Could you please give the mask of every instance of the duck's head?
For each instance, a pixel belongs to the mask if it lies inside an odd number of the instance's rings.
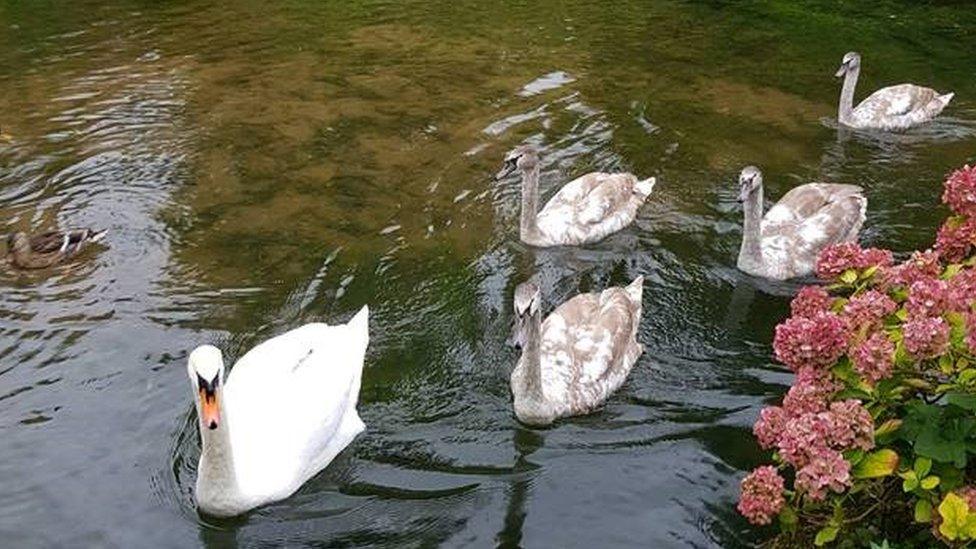
[[[839,78],[844,76],[849,71],[854,70],[859,67],[860,61],[860,54],[852,51],[845,54],[842,60],[842,63],[835,76]]]
[[[528,171],[536,167],[538,163],[538,154],[534,146],[528,145],[520,145],[505,155],[502,168],[496,173],[496,179],[501,179],[509,175],[518,169],[524,171]]]
[[[221,351],[212,345],[204,345],[195,349],[190,355],[188,361],[188,373],[195,396],[195,400],[201,431],[205,429],[214,430],[218,428],[221,422],[220,411],[220,400],[223,393],[224,366]]]
[[[521,348],[525,343],[524,331],[531,318],[538,314],[540,301],[540,292],[538,286],[532,282],[525,282],[516,287],[514,297],[515,323],[512,337],[510,343],[517,348]]]
[[[746,166],[741,172],[739,178],[740,190],[739,201],[744,202],[758,189],[762,187],[762,175],[760,170],[754,166]]]

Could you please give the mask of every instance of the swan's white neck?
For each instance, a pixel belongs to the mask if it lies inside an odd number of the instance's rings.
[[[231,443],[229,418],[225,406],[222,386],[217,393],[220,421],[218,428],[211,430],[198,419],[198,424],[202,441],[202,449],[199,464],[197,484],[197,499],[212,502],[217,502],[223,499],[223,495],[238,494],[239,486],[237,481],[233,448]]]
[[[525,372],[523,379],[524,383],[523,388],[526,397],[536,401],[543,401],[541,366],[541,355],[540,350],[541,326],[542,322],[540,309],[533,314],[523,328],[523,340],[524,346],[522,354],[523,365]]]
[[[739,265],[750,265],[754,267],[758,267],[763,265],[761,245],[761,225],[763,210],[763,188],[761,184],[743,201],[744,215],[743,237],[739,257]]]
[[[522,170],[522,200],[520,226],[520,236],[522,241],[531,243],[538,240],[539,234],[538,226],[537,222],[539,193],[538,189],[539,179],[539,166],[537,164],[531,168]]]
[[[845,72],[845,77],[839,102],[838,115],[838,120],[843,123],[849,122],[852,118],[854,94],[859,75],[860,66],[858,65]]]

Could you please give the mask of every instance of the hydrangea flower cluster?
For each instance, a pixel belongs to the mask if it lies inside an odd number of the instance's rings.
[[[848,270],[862,270],[874,267],[879,268],[890,267],[893,263],[893,256],[892,251],[874,248],[863,249],[856,243],[849,242],[828,246],[819,254],[815,269],[817,276],[825,280],[834,280]]]
[[[881,328],[886,317],[896,312],[898,304],[886,294],[876,290],[869,290],[853,297],[844,305],[843,315],[848,321],[851,327],[855,331],[866,329],[873,330]]]
[[[748,475],[741,483],[741,497],[737,508],[741,514],[754,524],[761,525],[769,524],[782,508],[785,502],[783,495],[784,489],[784,480],[773,466],[761,466]]]
[[[944,191],[942,199],[956,214],[971,217],[976,216],[976,167],[965,166],[953,172],[944,183]]]
[[[950,325],[941,317],[923,317],[910,320],[903,325],[903,333],[905,350],[913,359],[922,360],[936,358],[947,350],[950,333]]]
[[[828,312],[821,312],[811,318],[799,317],[792,317],[776,327],[773,347],[777,359],[795,371],[805,368],[827,368],[834,364],[846,349],[849,329],[847,323],[838,315]]]
[[[829,294],[823,287],[811,285],[803,287],[797,294],[791,302],[791,312],[793,316],[811,318],[822,312],[828,312],[833,302],[833,298]]]
[[[929,250],[924,252],[915,251],[907,261],[898,265],[879,269],[877,276],[879,288],[885,292],[898,287],[910,287],[912,283],[919,280],[937,277],[942,271],[939,254],[935,251]]]
[[[935,248],[943,258],[950,262],[960,262],[969,255],[976,241],[976,218],[961,219],[954,217],[946,220],[937,233]]]
[[[894,366],[895,345],[883,332],[875,332],[867,339],[855,347],[851,353],[851,357],[854,367],[858,374],[871,384],[876,383],[881,380],[891,377]]]
[[[949,295],[948,284],[942,280],[931,278],[917,280],[911,285],[907,304],[907,310],[910,316],[914,317],[933,316],[938,316],[942,314],[948,309],[949,301]]]

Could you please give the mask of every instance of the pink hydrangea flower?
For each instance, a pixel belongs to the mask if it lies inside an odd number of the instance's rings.
[[[863,293],[853,297],[844,305],[843,315],[848,321],[853,330],[859,330],[865,328],[872,330],[879,328],[883,325],[884,318],[892,314],[898,309],[898,305],[888,295],[876,290],[869,290]]]
[[[953,172],[944,183],[944,191],[942,199],[956,214],[970,216],[976,215],[976,167],[965,166]]]
[[[792,317],[776,327],[773,346],[777,359],[795,371],[805,367],[826,368],[834,364],[843,353],[847,345],[849,327],[845,321],[835,314],[827,312],[817,314],[812,318]]]
[[[928,316],[938,316],[947,310],[949,303],[948,285],[945,281],[933,278],[924,278],[914,282],[910,287],[907,309],[911,317]]]
[[[944,353],[948,346],[950,328],[947,322],[941,317],[923,317],[910,320],[903,325],[903,339],[906,352],[917,360],[929,359],[934,358]]]
[[[923,252],[915,251],[909,260],[896,266],[880,269],[877,276],[882,289],[886,290],[900,286],[908,287],[917,280],[936,277],[941,273],[942,268],[939,262],[940,257],[938,253],[930,250]]]
[[[770,406],[761,410],[759,417],[753,427],[753,432],[762,448],[767,449],[773,448],[777,445],[780,435],[790,417],[785,410],[778,406]]]
[[[961,312],[968,312],[972,310],[972,305],[976,299],[976,270],[970,268],[962,270],[948,281],[949,289],[949,309]]]
[[[947,262],[960,262],[968,256],[976,240],[976,218],[968,218],[961,220],[957,218],[948,218],[938,230],[935,248]]]
[[[742,480],[740,487],[740,500],[737,507],[738,511],[754,525],[768,525],[780,511],[785,503],[783,495],[784,487],[784,480],[773,466],[765,465],[757,468]]]
[[[882,332],[875,332],[867,339],[858,345],[851,353],[851,358],[855,369],[859,375],[872,384],[880,380],[889,378],[892,374],[894,363],[895,344]]]
[[[889,250],[874,248],[867,248],[862,250],[857,263],[858,268],[865,269],[872,267],[890,267],[893,263],[893,253]]]
[[[788,421],[780,434],[777,443],[777,449],[782,459],[796,468],[800,468],[804,466],[822,449],[828,448],[828,434],[832,426],[826,414],[814,413],[808,413],[794,417]]]
[[[966,343],[971,353],[976,354],[976,313],[971,313],[966,314]]]
[[[795,482],[795,486],[798,491],[805,493],[808,498],[815,501],[823,500],[826,495],[828,489],[838,493],[844,492],[851,484],[850,465],[838,451],[827,449],[821,449],[807,464],[797,471]]]
[[[843,387],[835,381],[830,371],[812,368],[804,368],[799,371],[793,384],[783,400],[783,408],[789,416],[798,416],[806,413],[823,411],[827,409],[829,398]]]
[[[826,280],[833,280],[849,269],[856,269],[860,267],[862,256],[862,251],[860,247],[857,243],[850,242],[828,246],[822,250],[818,256],[816,264],[816,273],[819,278]]]
[[[870,414],[860,401],[852,399],[831,403],[829,411],[821,413],[828,426],[827,436],[829,445],[834,449],[842,451],[852,448],[856,448],[867,451],[874,447],[874,422]]]
[[[803,287],[794,298],[791,303],[791,312],[793,316],[797,316],[810,318],[821,312],[825,312],[829,311],[833,300],[824,288],[820,286],[811,285]]]

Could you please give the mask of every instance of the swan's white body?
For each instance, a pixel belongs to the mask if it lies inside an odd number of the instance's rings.
[[[511,375],[511,387],[514,399],[513,406],[518,420],[531,425],[548,425],[558,418],[588,413],[603,404],[608,397],[622,385],[644,349],[635,339],[642,312],[643,277],[638,277],[629,286],[610,288],[598,293],[581,294],[560,305],[542,322],[537,288],[531,283],[522,284],[516,291],[515,306],[519,324],[516,335],[523,348],[522,355]]]
[[[953,97],[954,93],[941,94],[933,89],[911,84],[902,84],[883,88],[874,92],[854,108],[853,97],[860,70],[860,57],[855,51],[846,54],[837,75],[845,77],[839,104],[838,119],[841,124],[860,129],[900,130],[909,128],[933,119],[946,107]]]
[[[365,306],[347,325],[330,326],[322,323],[308,324],[262,343],[244,355],[236,364],[227,382],[216,391],[220,422],[212,429],[200,414],[202,397],[196,400],[203,444],[196,485],[196,500],[201,511],[218,516],[233,516],[262,505],[288,497],[310,478],[327,466],[365,427],[356,410],[368,337],[368,310]],[[208,380],[213,363],[219,362],[219,377],[223,379],[223,365],[218,349],[204,345],[190,356],[191,383],[197,384],[194,374]]]
[[[808,275],[813,272],[819,252],[828,245],[856,241],[866,215],[867,200],[858,186],[823,183],[810,183],[793,188],[763,216],[763,197],[762,176],[757,168],[751,166],[744,169],[740,175],[741,195],[745,213],[742,243],[738,260],[738,269],[753,275],[779,280]]]
[[[527,244],[540,247],[567,245],[579,245],[596,242],[630,225],[636,217],[638,210],[652,192],[655,184],[654,177],[641,181],[634,174],[593,172],[582,176],[566,184],[539,211],[539,169],[537,153],[533,147],[524,145],[516,148],[506,156],[504,165],[497,177],[501,178],[518,168],[522,173],[522,200],[520,230],[520,239]]]

